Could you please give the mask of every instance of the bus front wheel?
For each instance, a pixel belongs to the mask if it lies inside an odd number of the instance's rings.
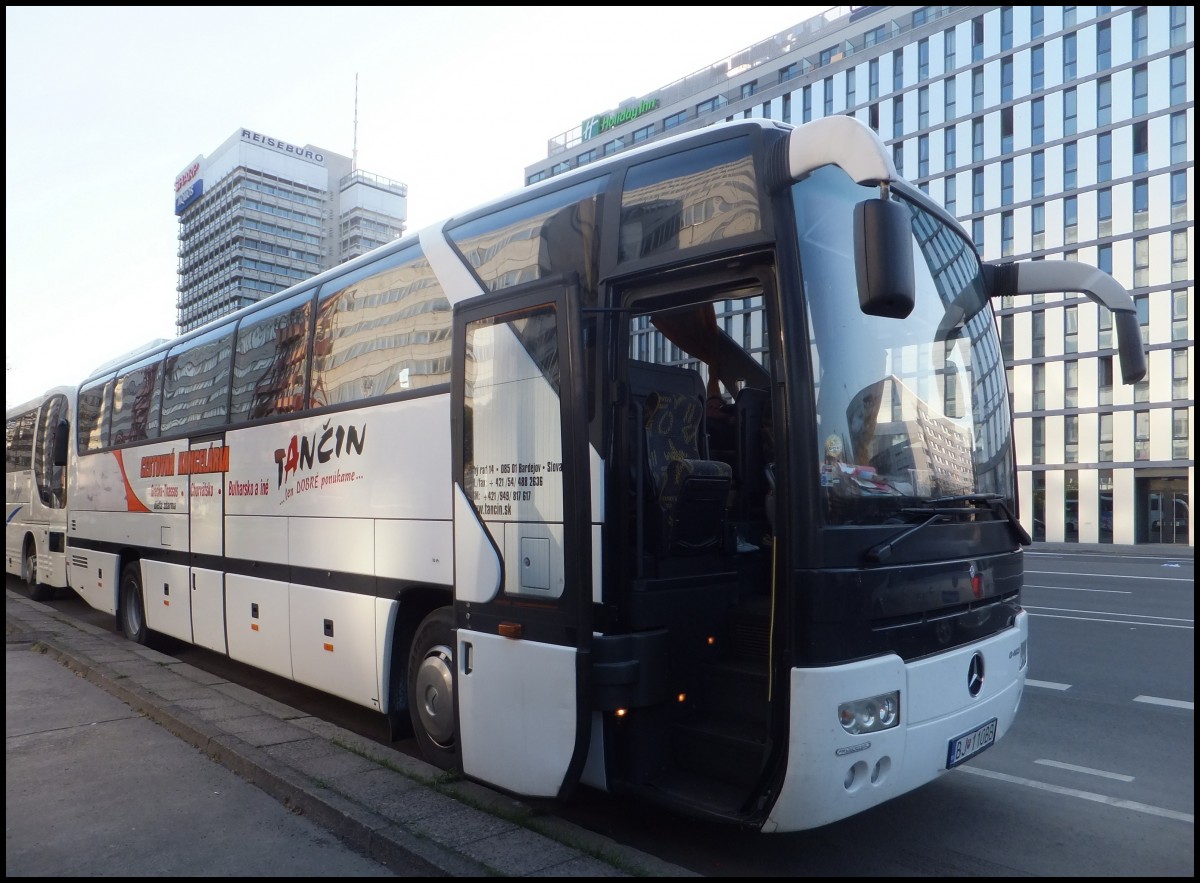
[[[458,738],[454,691],[455,687],[453,613],[450,608],[440,608],[429,614],[417,629],[410,652],[407,674],[409,707],[415,737],[424,759],[441,769],[448,770],[457,769]]]
[[[119,625],[127,638],[139,644],[146,644],[149,636],[149,630],[146,624],[143,596],[138,562],[134,562],[123,569],[120,591]]]

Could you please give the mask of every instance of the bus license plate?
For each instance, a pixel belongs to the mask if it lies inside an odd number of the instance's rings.
[[[997,719],[992,719],[980,727],[972,731],[950,741],[946,768],[950,769],[964,762],[992,745],[995,739],[997,727]]]

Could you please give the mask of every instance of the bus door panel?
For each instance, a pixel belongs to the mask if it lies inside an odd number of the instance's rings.
[[[562,796],[578,782],[590,734],[588,683],[592,598],[590,473],[578,317],[572,313],[578,303],[574,280],[535,283],[499,297],[480,298],[456,305],[452,399],[454,432],[456,691],[462,769],[466,775],[526,796]]]
[[[192,583],[192,611],[194,644],[225,654],[227,650],[224,617],[224,576],[223,572],[193,567],[191,571]]]
[[[112,615],[116,613],[120,579],[119,567],[120,561],[119,555],[86,549],[72,548],[68,556],[70,588],[94,609]]]
[[[191,569],[190,608],[192,639],[197,645],[222,653],[227,651],[224,600],[224,481],[228,468],[228,449],[221,438],[209,438],[204,440],[192,440],[189,451],[189,536]]]
[[[228,654],[230,658],[289,679],[293,677],[290,632],[290,588],[288,582],[230,573],[226,578],[228,593]]]
[[[338,697],[376,710],[380,709],[376,658],[375,597],[365,593],[293,584],[289,588],[289,614],[292,667],[294,680]]]
[[[193,640],[187,566],[181,563],[174,564],[144,557],[141,561],[141,577],[146,625],[156,632],[191,643]]]
[[[289,593],[289,622],[293,676],[295,680],[368,707],[377,708],[374,579],[371,573],[375,557],[373,520],[360,518],[292,517],[288,524],[288,560],[294,580],[309,576],[329,582],[324,588],[293,581]]]

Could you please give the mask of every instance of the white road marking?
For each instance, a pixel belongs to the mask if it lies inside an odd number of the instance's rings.
[[[1170,707],[1194,711],[1194,702],[1141,695],[1131,701]],[[1072,685],[1062,683],[1045,681],[1027,678],[1025,682],[1026,686],[1057,691],[1066,691],[1072,688]]]
[[[1104,771],[1046,759],[1040,759],[1033,762],[1037,764],[1049,766],[1065,770],[1103,777],[1125,782],[1133,782],[1135,777],[1126,775]]]
[[[1140,695],[1132,701],[1150,704],[1179,708],[1194,711],[1194,703],[1192,702]]]
[[[1025,551],[1025,556],[1032,557],[1062,558],[1067,557],[1077,558],[1098,559],[1143,560],[1162,560],[1163,556],[1143,556],[1116,554],[1105,554],[1101,553],[1093,554],[1050,552]],[[1185,563],[1189,564],[1193,563],[1193,559],[1186,556],[1168,556],[1178,558]],[[1176,563],[1172,561],[1168,563]]]
[[[1140,614],[1125,614],[1117,612],[1093,611],[1079,609],[1035,606],[1024,608],[1028,610],[1049,611],[1065,613],[1072,613],[1093,614],[1099,616],[1127,617],[1134,618],[1138,620],[1151,619],[1193,624],[1195,620],[1178,617],[1165,617]]]
[[[1099,593],[1121,594],[1130,595],[1134,592],[1127,590],[1114,590],[1074,587],[1025,584],[1023,588],[1032,588],[1051,589],[1067,591],[1074,591]]]
[[[1043,571],[1026,569],[1025,574],[1057,575],[1070,576],[1082,578],[1121,579],[1131,579],[1141,581],[1165,581],[1194,582],[1194,580],[1186,578],[1157,577],[1130,575],[1104,574],[1094,574],[1075,572]]]
[[[1194,625],[1179,625],[1163,623],[1153,623],[1136,620],[1105,619],[1094,616],[1070,616],[1042,613],[1030,613],[1031,616],[1046,618],[1054,618],[1105,623],[1120,624],[1128,626],[1137,626],[1171,628],[1178,628],[1194,630]]]
[[[1147,814],[1194,824],[1194,816],[1189,813],[1184,813],[1133,801],[1125,800],[1085,791],[1057,786],[1038,781],[964,765],[954,769],[970,774],[1007,782],[1065,796],[1106,804],[1115,808],[1126,809]]]

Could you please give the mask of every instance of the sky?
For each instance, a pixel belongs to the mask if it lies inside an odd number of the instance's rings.
[[[209,155],[240,128],[356,158],[358,168],[408,185],[408,229],[412,232],[522,187],[526,167],[547,157],[547,143],[590,116],[660,88],[827,10],[827,6],[313,7],[102,7],[6,6],[6,410],[59,384],[75,385],[101,364],[159,338],[175,337],[178,223],[174,213],[174,178],[199,155]]]

